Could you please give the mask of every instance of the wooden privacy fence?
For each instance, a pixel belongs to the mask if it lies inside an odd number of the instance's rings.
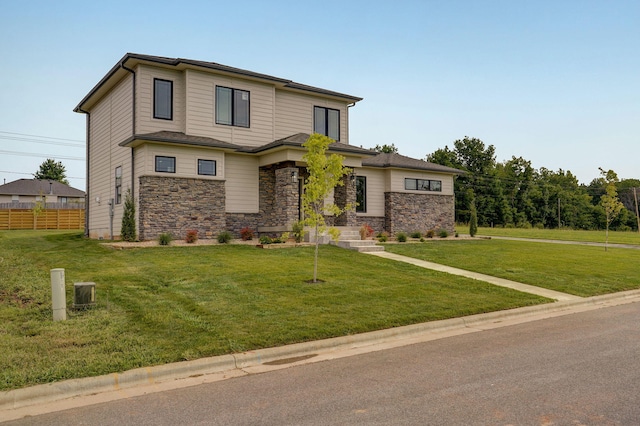
[[[85,209],[45,209],[35,216],[33,209],[0,209],[0,230],[25,230],[30,229],[45,230],[56,229],[61,230],[84,229],[85,221]]]

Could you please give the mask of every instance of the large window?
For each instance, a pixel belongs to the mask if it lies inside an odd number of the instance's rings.
[[[216,174],[216,161],[214,160],[210,160],[198,159],[198,174],[200,175],[215,176]]]
[[[249,127],[250,109],[250,92],[242,90],[216,86],[216,124],[231,125],[241,127]]]
[[[416,190],[425,191],[442,192],[442,181],[438,180],[417,179],[409,178],[405,178],[405,190]]]
[[[367,209],[366,208],[366,176],[356,176],[356,201],[357,205],[356,208],[356,212],[362,213],[366,213]]]
[[[155,156],[155,171],[157,172],[172,173],[176,172],[175,162],[176,164],[176,157],[159,156]]]
[[[122,201],[122,168],[123,167],[119,166],[115,168],[115,203],[119,205]]]
[[[159,119],[172,120],[173,108],[173,82],[168,80],[154,79],[154,118]]]
[[[340,114],[339,110],[315,106],[314,109],[314,132],[327,136],[336,141],[339,141],[340,129]]]

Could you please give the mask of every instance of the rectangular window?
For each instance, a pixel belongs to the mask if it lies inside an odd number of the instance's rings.
[[[173,108],[173,82],[168,80],[154,79],[154,118],[159,119],[172,120]]]
[[[19,201],[19,195],[12,195],[12,202],[14,203],[18,203]]]
[[[250,119],[250,92],[242,90],[218,86],[216,86],[216,124],[231,125],[241,127],[249,127]]]
[[[66,197],[58,197],[58,203],[63,204],[67,204],[68,202],[68,198]]]
[[[176,169],[175,165],[176,159],[175,157],[159,156],[155,156],[155,172],[171,173],[175,173]]]
[[[367,209],[366,208],[366,176],[356,176],[356,201],[357,205],[356,208],[356,212],[362,213],[366,213]]]
[[[122,200],[122,168],[123,167],[119,166],[115,168],[115,203],[117,204],[121,204]]]
[[[336,141],[339,141],[340,129],[340,112],[339,110],[315,106],[314,109],[314,132],[327,136]]]
[[[216,174],[216,161],[214,160],[208,160],[198,159],[198,174],[200,175],[215,176]]]
[[[405,190],[418,190],[423,191],[442,192],[442,181],[438,180],[415,179],[411,178],[405,178]]]

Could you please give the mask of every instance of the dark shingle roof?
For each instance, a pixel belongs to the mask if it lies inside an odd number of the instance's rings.
[[[298,133],[293,135],[283,138],[259,147],[245,147],[242,152],[258,153],[282,146],[295,147],[302,147],[302,144],[306,142],[310,135],[306,133]],[[333,151],[358,154],[370,156],[375,154],[369,150],[354,146],[338,142],[335,142],[329,145],[329,150]]]
[[[85,197],[85,192],[56,181],[50,180],[26,179],[20,179],[0,186],[0,194],[7,195],[48,195],[52,194],[57,196],[76,197]]]
[[[454,174],[461,174],[466,173],[461,170],[433,163],[408,157],[395,153],[377,153],[379,154],[372,158],[363,159],[362,166],[388,168],[399,168],[420,170]]]
[[[141,140],[157,142],[163,142],[184,145],[220,148],[235,150],[239,150],[243,147],[212,138],[189,135],[181,132],[163,131],[144,134],[139,134],[132,137],[119,144],[121,146],[130,146],[134,141]]]

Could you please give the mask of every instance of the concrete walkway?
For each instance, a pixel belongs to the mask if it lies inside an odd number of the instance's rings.
[[[559,240],[541,239],[525,238],[515,237],[493,236],[479,236],[480,237],[486,237],[492,239],[501,240],[524,241],[529,242],[550,243],[554,244],[577,245],[592,246],[601,247],[605,247],[605,243],[593,242],[571,241]],[[633,249],[640,250],[640,245],[611,243],[609,243],[606,245],[610,248],[614,248]]]
[[[568,301],[581,299],[581,297],[551,290],[483,274],[452,267],[391,253],[386,252],[373,252],[365,253],[371,255],[407,263],[428,269],[478,280],[528,293],[539,295],[545,297],[559,301]]]

